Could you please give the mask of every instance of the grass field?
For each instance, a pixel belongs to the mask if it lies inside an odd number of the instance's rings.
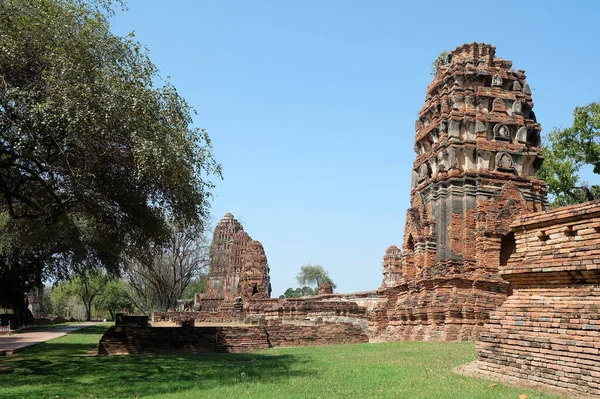
[[[528,399],[558,397],[509,387],[487,381],[453,374],[452,368],[476,359],[474,343],[428,343],[414,342],[278,349],[247,354],[181,355],[167,356],[119,356],[95,357],[96,345],[106,326],[95,326],[36,346],[14,356],[0,358],[0,399],[33,398],[258,398],[322,398],[399,398],[422,399],[451,398],[485,399],[508,398],[517,399],[525,393]]]

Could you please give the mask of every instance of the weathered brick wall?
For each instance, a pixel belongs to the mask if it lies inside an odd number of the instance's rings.
[[[268,349],[269,343],[264,329],[256,327],[195,327],[191,328],[181,327],[121,327],[113,326],[100,339],[98,353],[102,355],[111,354],[169,353],[174,352],[197,353],[230,352],[245,352]]]
[[[269,341],[272,347],[312,346],[317,345],[369,343],[369,339],[366,332],[360,326],[350,323],[330,323],[316,324],[305,322],[303,323],[297,321],[293,323],[280,322],[268,324],[265,328]]]
[[[111,327],[100,340],[98,353],[102,355],[181,352],[190,353],[234,352],[246,352],[258,350],[263,350],[274,347],[286,347],[337,344],[364,343],[368,342],[368,337],[364,330],[357,325],[346,323],[328,323],[324,325],[320,325],[308,322],[284,324],[277,322],[259,326],[240,327]]]
[[[315,322],[321,325],[329,323],[348,323],[360,326],[366,333],[368,329],[368,315],[366,307],[361,306],[356,302],[361,300],[355,297],[355,300],[345,299],[340,293],[320,296],[301,298],[271,299],[249,301],[244,307],[245,321],[249,323],[290,322],[300,321]]]
[[[479,352],[478,369],[484,373],[511,377],[600,396],[600,201],[535,214],[521,218],[512,225],[517,250],[500,269],[501,276],[510,282],[512,293],[498,310],[493,311],[476,344]],[[512,247],[508,241],[503,247]]]
[[[492,310],[496,309],[505,299],[508,286],[506,282],[475,281],[462,278],[438,278],[415,281],[389,288],[383,294],[387,300],[370,315],[369,327],[373,341],[415,340],[434,341],[467,341],[476,338]]]
[[[370,291],[351,294],[330,294],[311,297],[278,299],[273,298],[253,299],[246,301],[241,312],[235,310],[232,301],[219,299],[213,306],[204,306],[200,312],[180,312],[174,311],[153,313],[152,322],[162,322],[166,321],[177,323],[183,320],[193,320],[197,323],[221,323],[244,322],[248,324],[263,324],[274,321],[292,321],[297,320],[316,321],[320,324],[327,323],[351,323],[359,325],[366,331],[368,330],[368,311],[372,309],[380,299],[375,291]],[[201,298],[200,303],[205,303]]]

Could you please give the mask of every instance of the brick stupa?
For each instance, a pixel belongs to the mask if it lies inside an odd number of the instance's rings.
[[[514,249],[509,224],[520,215],[543,210],[547,204],[545,181],[534,177],[543,160],[540,144],[541,126],[536,122],[530,88],[523,70],[512,70],[512,62],[495,57],[495,46],[474,43],[464,45],[452,51],[428,87],[425,104],[419,112],[414,147],[417,155],[413,165],[411,192],[411,207],[407,213],[400,271],[394,261],[398,255],[391,248],[385,257],[384,283],[379,292],[382,300],[371,321],[371,328],[376,339],[385,340],[409,339],[420,340],[467,340],[475,337],[491,311],[500,305],[507,296],[508,284],[498,275],[498,269]]]
[[[199,299],[218,298],[231,299],[239,296],[246,299],[270,298],[271,289],[268,264],[264,249],[260,242],[252,239],[244,230],[242,225],[231,213],[227,213],[219,222],[215,228],[213,235],[213,239],[210,250],[210,267],[208,275],[209,284],[207,294],[199,296]]]

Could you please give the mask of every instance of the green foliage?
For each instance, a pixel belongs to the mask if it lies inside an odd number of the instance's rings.
[[[305,286],[301,288],[292,289],[291,287],[286,290],[284,294],[279,296],[280,300],[282,298],[298,298],[303,297],[314,296],[318,293],[317,289],[309,287],[310,286]]]
[[[445,65],[449,63],[449,60],[450,54],[448,51],[444,50],[438,55],[431,65],[431,75],[435,76],[442,65]]]
[[[72,316],[71,299],[73,296],[69,290],[61,284],[53,288],[50,293],[51,303],[51,314],[59,316],[63,316],[68,318]]]
[[[0,193],[0,287],[4,284],[12,288],[10,292],[0,289],[0,303],[10,302],[13,307],[21,305],[22,292],[39,285],[46,274],[64,278],[81,268],[82,263],[115,271],[125,256],[143,256],[149,247],[167,242],[171,234],[169,222],[182,225],[201,224],[207,212],[212,187],[211,176],[221,177],[221,166],[213,159],[210,139],[206,131],[192,127],[193,110],[168,81],[163,83],[145,48],[131,34],[126,37],[114,36],[109,30],[110,0],[0,0]]]
[[[551,198],[553,207],[569,205],[600,198],[600,185],[589,185],[585,182],[580,182],[579,171],[583,166],[588,165],[592,167],[595,174],[600,174],[600,103],[592,103],[582,107],[576,107],[574,111],[574,122],[572,127],[564,129],[554,129],[544,138],[543,147],[545,159],[542,167],[538,172],[538,177],[546,180]]]
[[[207,288],[207,275],[203,273],[203,275],[191,281],[183,292],[181,299],[195,299],[195,293],[204,293]]]
[[[293,399],[316,398],[376,398],[381,399],[414,398],[424,399],[473,398],[515,399],[524,394],[530,399],[559,399],[554,395],[508,386],[478,378],[470,378],[456,374],[453,369],[476,358],[475,345],[471,342],[449,343],[423,342],[403,342],[272,349],[255,353],[155,355],[151,356],[89,356],[107,327],[98,326],[75,332],[29,349],[17,356],[0,357],[0,384],[3,398],[82,397],[107,398],[188,399],[203,398],[222,399],[249,398],[286,398]]]
[[[318,287],[322,283],[326,281],[330,281],[332,288],[336,288],[336,286],[333,282],[329,276],[327,271],[325,271],[321,265],[315,265],[309,264],[302,266],[300,271],[296,278],[300,285],[315,285]]]
[[[127,295],[127,283],[113,279],[107,282],[107,283],[99,293],[96,299],[95,304],[98,309],[108,311],[112,320],[114,320],[116,312],[121,312],[124,307],[130,307],[130,301]]]
[[[86,312],[86,320],[90,322],[91,316],[92,306],[97,298],[104,290],[110,280],[108,276],[96,269],[89,269],[84,272],[79,273],[77,276],[63,285],[63,289],[69,294],[78,297],[84,304]]]

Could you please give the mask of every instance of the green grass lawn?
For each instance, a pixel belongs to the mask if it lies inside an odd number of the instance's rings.
[[[0,399],[29,398],[256,398],[264,399],[275,398],[408,398],[412,399],[459,398],[516,398],[525,393],[529,399],[558,397],[541,393],[508,387],[488,381],[456,375],[450,370],[476,358],[474,343],[435,343],[407,342],[279,349],[246,354],[105,356],[95,357],[96,345],[106,326],[95,326],[36,346],[14,356],[0,358]]]

